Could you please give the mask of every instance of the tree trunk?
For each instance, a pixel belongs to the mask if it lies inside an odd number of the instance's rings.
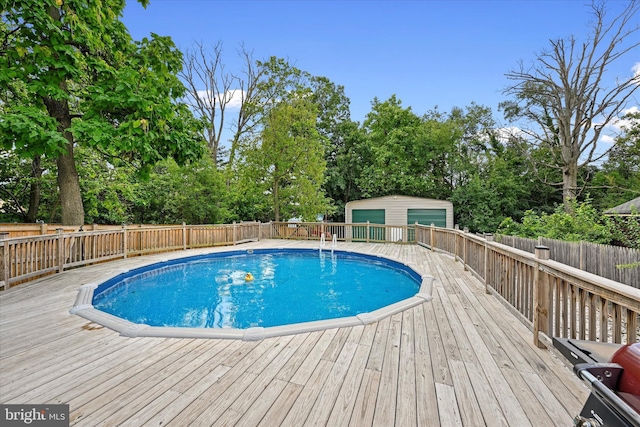
[[[84,225],[84,210],[82,202],[81,193],[78,174],[76,169],[72,143],[69,143],[66,148],[66,152],[57,158],[58,175],[57,178],[60,194],[60,198],[62,215],[62,225]]]
[[[45,97],[44,102],[47,108],[49,115],[57,120],[58,124],[58,129],[68,141],[64,153],[59,156],[56,161],[58,170],[57,179],[59,188],[63,225],[84,225],[84,210],[82,202],[79,179],[75,164],[73,142],[73,136],[69,130],[71,123],[71,117],[67,100],[57,100]],[[66,85],[64,82],[60,85],[66,90]]]
[[[278,190],[278,181],[274,179],[273,188],[273,194],[274,212],[275,222],[279,222],[280,220],[279,202],[278,197],[279,197]]]
[[[576,192],[577,188],[577,181],[578,169],[577,164],[572,163],[568,164],[565,164],[562,169],[563,175],[563,201],[564,211],[569,214],[572,214],[574,211],[574,202],[577,196]]]
[[[29,208],[25,218],[26,222],[31,223],[36,223],[40,201],[41,179],[42,174],[41,163],[41,159],[40,155],[36,155],[32,162],[32,181],[30,185]]]

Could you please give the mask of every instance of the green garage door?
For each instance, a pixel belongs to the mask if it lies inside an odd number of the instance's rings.
[[[352,223],[366,223],[367,221],[371,224],[385,224],[385,209],[354,209],[352,212]],[[380,228],[374,227],[369,227],[369,240],[384,240],[385,236],[385,229],[381,227]],[[352,234],[354,239],[359,239],[367,240],[367,226],[353,226]]]
[[[411,226],[417,222],[422,225],[431,225],[432,223],[436,226],[441,227],[446,227],[446,209],[408,209],[408,214],[407,223]]]

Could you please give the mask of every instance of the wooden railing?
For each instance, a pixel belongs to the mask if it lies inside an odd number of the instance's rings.
[[[390,225],[367,223],[322,223],[300,222],[271,222],[271,238],[293,239],[306,240],[319,240],[321,235],[324,233],[327,240],[332,239],[335,234],[338,241],[352,241],[386,243],[415,243],[415,225]]]
[[[351,241],[397,243],[417,243],[430,249],[449,253],[469,271],[484,283],[486,292],[496,295],[515,315],[533,331],[534,341],[540,347],[551,345],[551,336],[615,343],[631,343],[640,341],[640,290],[548,259],[548,248],[539,246],[533,254],[494,242],[492,236],[480,236],[460,230],[418,225],[397,226],[376,224],[312,223],[252,223],[226,225],[135,227],[125,227],[115,230],[105,230],[65,233],[60,230],[58,234],[8,239],[0,234],[0,288],[8,288],[11,284],[74,267],[131,256],[201,247],[228,245],[264,238],[318,240],[324,234],[328,241],[335,235],[338,241]]]
[[[485,284],[486,291],[500,297],[513,313],[532,329],[535,343],[541,347],[552,345],[551,337],[558,337],[616,343],[632,343],[640,341],[640,290],[548,259],[550,250],[544,246],[538,246],[533,254],[494,242],[492,236],[484,237],[458,230],[433,227],[416,226],[417,243],[433,249],[450,253]]]
[[[8,233],[0,234],[0,288],[8,288],[11,284],[21,282],[51,273],[60,272],[70,268],[112,260],[147,254],[221,245],[231,245],[259,239],[261,224],[256,222],[221,225],[188,226],[184,225],[170,226],[123,227],[111,230],[88,231],[65,233],[62,228],[55,234],[13,238],[7,238]]]

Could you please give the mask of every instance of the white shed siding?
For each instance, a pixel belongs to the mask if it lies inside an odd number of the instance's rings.
[[[362,209],[385,209],[385,223],[388,225],[407,225],[408,209],[446,209],[446,224],[447,228],[453,228],[454,224],[453,211],[453,204],[448,201],[424,198],[412,197],[408,196],[394,195],[348,202],[345,207],[345,219],[347,223],[352,223],[352,211]]]

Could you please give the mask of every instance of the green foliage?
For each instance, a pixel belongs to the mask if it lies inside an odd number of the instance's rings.
[[[31,0],[13,0],[2,10],[0,24],[6,37],[2,38],[0,69],[0,103],[3,109],[3,118],[0,122],[0,149],[13,150],[24,159],[39,155],[58,159],[58,174],[65,174],[60,180],[63,209],[73,210],[62,215],[63,221],[82,222],[84,214],[80,198],[73,147],[86,146],[113,156],[126,158],[144,172],[162,158],[173,157],[181,164],[199,158],[204,152],[202,141],[197,134],[199,125],[186,106],[177,101],[184,93],[184,87],[176,75],[181,67],[181,55],[170,38],[154,35],[139,42],[132,41],[125,26],[119,20],[125,6],[122,0],[106,0],[95,2],[83,0],[48,1],[36,8]]]
[[[223,174],[216,167],[212,159],[207,155],[200,160],[185,166],[179,166],[172,159],[168,159],[155,165],[148,179],[137,183],[133,189],[132,208],[132,222],[140,223],[179,224],[183,222],[190,224],[205,224],[228,223],[237,219],[228,208],[228,198]]]
[[[624,246],[640,250],[640,216],[631,216],[625,217],[611,216],[610,220],[612,224],[612,238],[614,243]]]
[[[251,186],[255,183],[254,192],[271,201],[267,205],[266,201],[260,204],[269,207],[275,221],[300,215],[307,220],[314,220],[318,214],[326,212],[330,207],[321,188],[324,180],[325,163],[323,141],[316,128],[317,114],[315,105],[303,96],[271,107],[265,119],[262,131],[258,138],[248,141],[242,152],[244,161],[242,173],[245,179],[245,186]]]
[[[497,234],[512,235],[529,238],[547,237],[553,239],[569,241],[586,241],[595,243],[608,244],[612,242],[612,227],[609,219],[599,214],[590,201],[580,202],[573,200],[573,214],[565,213],[563,206],[559,206],[553,214],[544,213],[538,214],[531,210],[527,211],[520,223],[509,217],[502,222],[497,230]]]

